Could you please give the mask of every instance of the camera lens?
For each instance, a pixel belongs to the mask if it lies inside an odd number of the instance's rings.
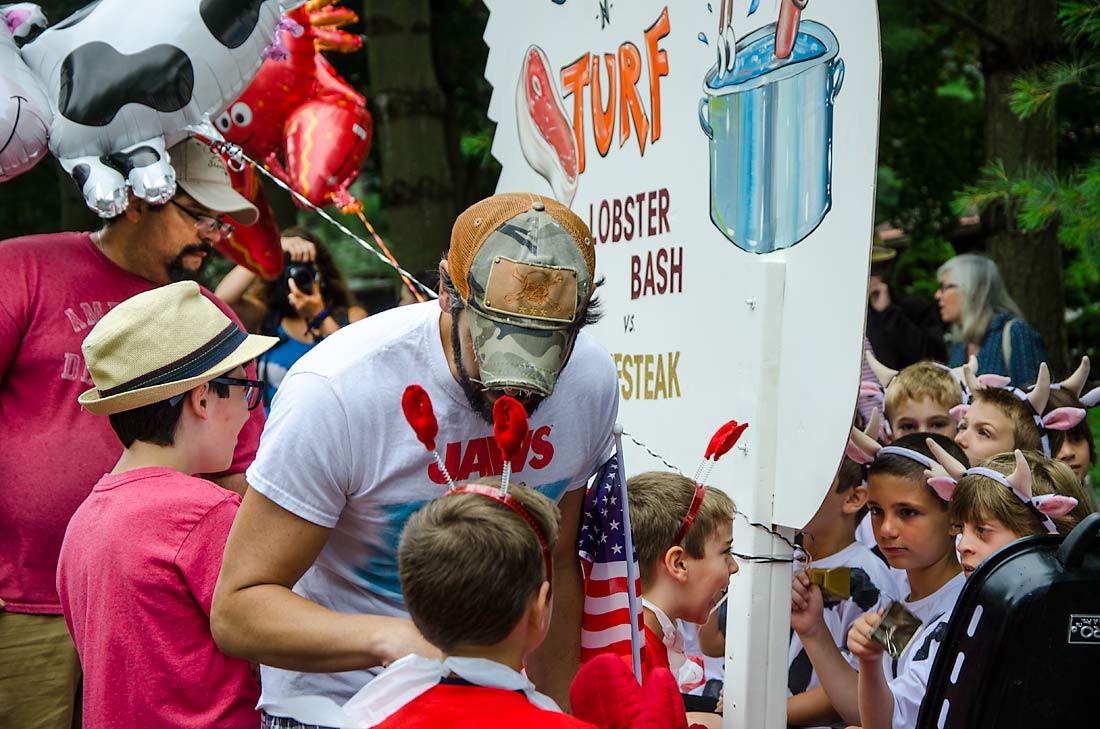
[[[300,291],[305,294],[311,294],[313,290],[313,286],[317,271],[313,265],[309,264],[292,264],[287,269],[287,277],[293,280]]]

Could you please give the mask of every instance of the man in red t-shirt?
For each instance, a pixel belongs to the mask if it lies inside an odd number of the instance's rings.
[[[0,487],[0,660],[0,726],[70,727],[80,666],[63,619],[55,584],[58,554],[67,523],[94,483],[116,463],[123,449],[106,421],[82,410],[76,398],[92,384],[81,354],[81,343],[98,320],[115,305],[136,294],[198,273],[212,244],[223,232],[225,214],[246,225],[258,219],[258,210],[233,190],[222,160],[197,140],[187,140],[169,150],[180,189],[168,203],[157,207],[131,196],[128,209],[96,232],[47,234],[0,241],[0,255],[5,275],[0,291],[0,431],[3,435],[0,462],[5,484]],[[242,431],[231,467],[213,478],[222,486],[243,492],[243,472],[254,457],[263,423],[262,409],[253,412]],[[231,319],[238,320],[226,306],[218,304]]]

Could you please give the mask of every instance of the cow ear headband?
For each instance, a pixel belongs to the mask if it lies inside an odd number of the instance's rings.
[[[715,463],[733,447],[747,428],[749,423],[739,423],[735,420],[731,420],[721,426],[714,434],[708,443],[703,460],[696,472],[695,485],[695,490],[687,512],[678,529],[671,546],[679,546],[694,522],[701,508],[705,495],[705,488],[702,483],[709,477]]]
[[[884,412],[886,391],[900,372],[881,363],[869,349],[865,353],[867,363],[875,375],[878,382],[874,382],[865,380],[860,383],[859,397],[871,397],[876,399],[879,405],[878,409]],[[971,399],[971,393],[963,374],[963,367],[951,368],[939,362],[930,361],[928,362],[948,372],[959,383],[963,402],[948,411],[956,421],[960,420],[968,407]],[[889,424],[884,417],[882,427],[884,435],[891,435],[891,430]],[[972,356],[970,362],[971,368],[976,368],[977,358]]]
[[[1085,418],[1086,412],[1083,408],[1059,407],[1044,415],[1042,413],[1048,403],[1050,390],[1064,387],[1068,389],[1075,387],[1079,390],[1088,374],[1088,359],[1084,357],[1077,371],[1066,380],[1052,386],[1046,362],[1041,363],[1035,384],[1028,393],[1011,385],[1009,378],[1000,375],[988,374],[976,376],[969,365],[964,366],[964,376],[972,392],[982,389],[991,388],[1003,389],[1011,393],[1030,407],[1035,424],[1040,434],[1042,451],[1046,457],[1052,458],[1048,430],[1065,431],[1074,427]],[[1079,378],[1081,384],[1076,384]]]
[[[1012,474],[1007,477],[995,470],[984,467],[973,467],[968,469],[931,439],[926,439],[938,463],[926,473],[929,483],[945,501],[950,501],[958,481],[965,476],[977,475],[989,478],[1006,487],[1022,502],[1029,507],[1049,533],[1057,533],[1057,528],[1051,518],[1065,516],[1079,504],[1076,498],[1058,494],[1034,496],[1032,492],[1032,480],[1030,468],[1020,449],[1014,451],[1016,465]]]
[[[502,478],[500,487],[477,484],[456,485],[435,446],[435,438],[438,433],[438,425],[429,396],[421,386],[414,384],[408,386],[402,395],[402,409],[417,438],[432,455],[449,485],[445,496],[464,493],[486,497],[505,505],[530,526],[537,538],[545,565],[547,582],[552,584],[552,563],[548,540],[537,521],[520,501],[508,492],[511,469],[511,460],[520,447],[529,430],[527,414],[522,404],[507,395],[499,397],[493,407],[494,427],[494,439],[501,451],[503,462]]]

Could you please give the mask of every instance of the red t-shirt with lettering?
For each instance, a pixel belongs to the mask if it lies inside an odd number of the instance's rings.
[[[0,240],[0,260],[4,273],[0,291],[0,485],[0,596],[9,612],[57,614],[62,613],[54,582],[58,555],[67,522],[99,478],[112,469],[123,449],[105,417],[92,415],[79,406],[77,396],[94,385],[84,366],[81,344],[93,325],[114,305],[155,285],[118,267],[97,248],[88,233],[59,233]],[[253,460],[263,425],[263,410],[257,408],[241,431],[230,473],[242,473]],[[204,289],[203,293],[235,321],[240,322],[230,309]]]

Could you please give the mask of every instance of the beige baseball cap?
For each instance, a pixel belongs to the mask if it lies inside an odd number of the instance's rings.
[[[224,162],[211,148],[196,138],[191,137],[168,149],[171,164],[176,172],[176,183],[189,195],[209,210],[229,215],[242,225],[252,225],[259,220],[259,211],[251,202],[235,190]]]

